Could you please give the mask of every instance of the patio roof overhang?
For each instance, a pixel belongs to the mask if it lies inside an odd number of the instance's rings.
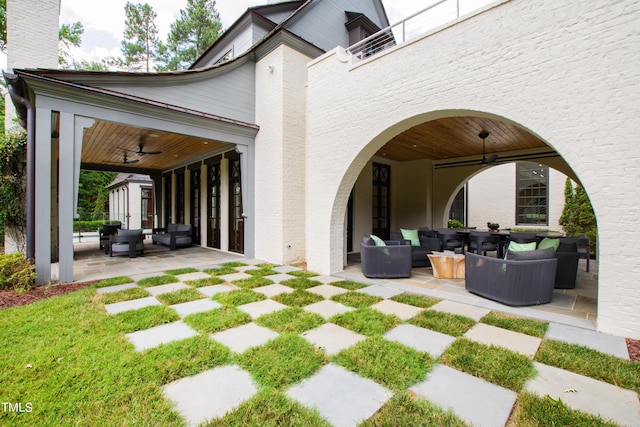
[[[57,109],[75,110],[77,115],[95,119],[94,125],[84,130],[83,134],[81,164],[83,169],[122,171],[149,174],[170,169],[228,149],[238,143],[246,143],[253,140],[259,129],[258,125],[139,97],[103,88],[58,79],[31,70],[16,70],[16,74],[22,81],[23,91],[30,100],[37,100],[39,106],[49,107],[54,112],[52,120],[52,138],[59,134]],[[161,151],[160,154],[139,154],[141,143],[144,151]],[[125,153],[128,160],[139,160],[133,164],[123,164]]]

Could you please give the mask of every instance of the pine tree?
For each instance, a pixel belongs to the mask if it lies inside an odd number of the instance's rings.
[[[180,10],[180,17],[171,25],[166,45],[161,46],[160,51],[164,65],[163,69],[173,70],[186,68],[202,55],[218,38],[222,32],[222,27],[218,11],[215,9],[216,4],[215,0],[187,0],[186,9]]]
[[[124,57],[124,65],[129,69],[135,71],[142,69],[148,72],[152,69],[152,66],[156,57],[160,43],[157,26],[154,21],[157,15],[147,3],[143,4],[135,4],[127,2],[125,6],[126,21],[121,50]]]
[[[597,223],[595,214],[592,205],[584,189],[580,186],[573,187],[570,179],[568,177],[565,183],[565,203],[562,214],[559,220],[559,224],[562,225],[565,232],[568,236],[577,236],[583,233],[589,238],[592,250],[595,250],[597,234]]]

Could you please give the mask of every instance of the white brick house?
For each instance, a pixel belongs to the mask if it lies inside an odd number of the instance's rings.
[[[188,71],[158,74],[106,73],[16,69],[9,83],[36,107],[36,193],[45,209],[36,211],[36,263],[40,277],[48,277],[51,242],[60,248],[60,280],[72,280],[70,239],[75,173],[81,167],[123,171],[122,156],[134,153],[140,140],[163,155],[142,157],[132,171],[149,174],[155,181],[158,223],[200,221],[200,244],[278,263],[306,262],[308,269],[329,275],[342,270],[348,249],[373,230],[418,226],[443,227],[456,191],[482,168],[478,130],[490,130],[501,162],[532,161],[552,167],[582,184],[591,198],[598,220],[599,293],[597,329],[636,338],[640,336],[640,272],[630,234],[640,218],[637,128],[640,120],[640,69],[637,65],[639,3],[632,0],[593,2],[578,4],[548,1],[502,0],[405,41],[397,40],[391,48],[360,60],[345,48],[389,24],[380,0],[312,0],[281,3],[250,9]],[[56,219],[50,215],[51,175],[59,149],[60,181],[56,191],[61,200]],[[112,148],[126,144],[124,134],[132,146],[121,152]],[[48,232],[58,224],[60,243]],[[51,138],[51,127],[58,129],[59,138]]]

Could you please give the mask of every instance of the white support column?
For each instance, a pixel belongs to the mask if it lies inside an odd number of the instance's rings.
[[[240,153],[242,202],[244,222],[244,256],[247,258],[254,258],[255,254],[255,218],[254,195],[255,183],[254,146],[239,145],[235,149]]]
[[[47,284],[51,279],[51,110],[46,108],[36,108],[36,120],[37,124],[36,131],[35,176],[35,234],[36,238],[35,245],[35,263],[38,285]]]
[[[74,256],[73,239],[73,220],[77,215],[77,208],[83,128],[93,126],[94,120],[85,118],[77,117],[70,113],[60,112],[59,156],[58,203],[59,260],[59,282],[64,283],[73,282],[73,260]]]

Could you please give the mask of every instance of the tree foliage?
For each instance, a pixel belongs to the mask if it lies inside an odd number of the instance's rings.
[[[78,212],[83,220],[103,220],[103,214],[108,211],[108,192],[105,187],[118,175],[113,172],[106,172],[82,170],[80,172],[78,194]]]
[[[19,250],[24,249],[24,238],[26,230],[26,208],[25,204],[26,188],[26,134],[22,131],[13,131],[6,134],[4,132],[0,133],[0,224],[16,243]]]
[[[0,50],[6,53],[7,29],[6,22],[7,24],[6,0],[0,0]]]
[[[186,68],[198,58],[218,39],[222,32],[222,27],[215,0],[187,0],[186,8],[180,10],[180,16],[171,26],[166,45],[161,45],[159,58],[164,64],[163,69],[174,70]]]
[[[84,31],[83,25],[79,21],[71,24],[61,24],[59,31],[59,52],[58,61],[59,65],[68,67],[71,59],[70,50],[73,47],[79,47],[81,43],[81,38]]]
[[[568,236],[577,236],[584,233],[590,240],[591,247],[594,251],[596,247],[597,227],[596,217],[592,206],[587,194],[581,186],[573,187],[571,180],[567,178],[565,184],[565,203],[562,214],[559,220],[559,224],[562,225],[565,232]]]
[[[158,51],[160,41],[158,37],[158,30],[155,20],[157,16],[152,7],[146,3],[144,4],[135,4],[127,2],[125,6],[125,12],[126,18],[125,23],[124,38],[121,49],[124,59],[124,64],[132,71],[143,69],[147,72],[151,70]]]

